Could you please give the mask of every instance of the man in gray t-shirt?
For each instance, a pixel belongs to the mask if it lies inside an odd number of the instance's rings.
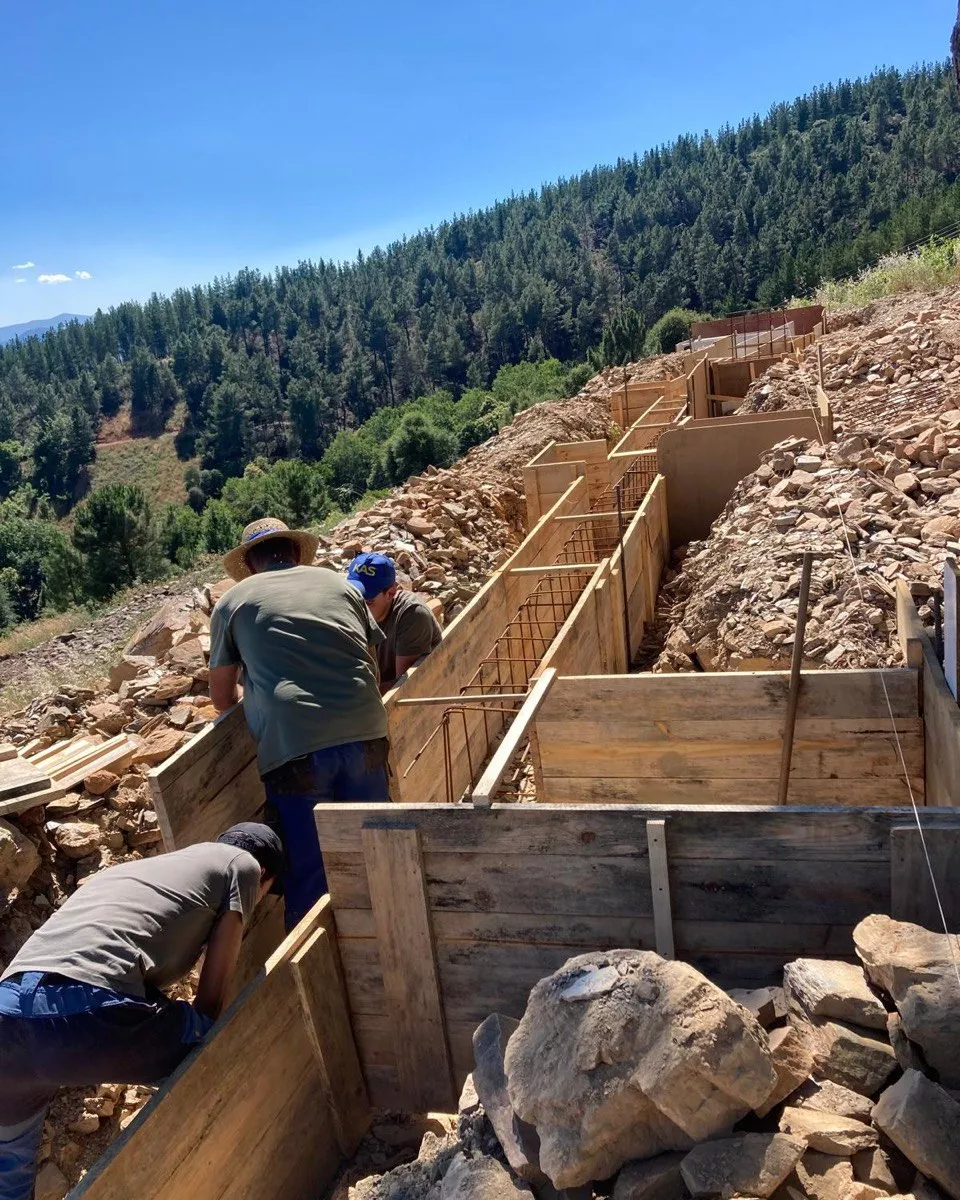
[[[224,558],[224,569],[240,582],[221,597],[211,616],[210,695],[220,711],[236,703],[242,678],[244,712],[259,747],[258,762],[269,805],[278,823],[287,856],[284,878],[285,922],[290,930],[327,889],[313,809],[320,802],[387,802],[389,798],[387,767],[387,718],[377,685],[376,647],[384,638],[359,593],[338,573],[310,565],[317,545],[316,537],[267,517],[243,530],[241,545]]]
[[[104,1082],[155,1083],[171,1072],[205,1034],[224,1006],[244,931],[260,898],[275,885],[284,865],[280,838],[265,825],[245,822],[228,830],[217,842],[200,843],[172,853],[111,867],[89,878],[26,942],[0,977],[0,1196],[5,1200],[28,1200],[32,1191],[36,1157],[46,1108],[60,1086],[89,1086]],[[161,990],[184,976],[204,952],[204,959],[194,1004],[168,999]]]
[[[365,553],[355,557],[348,567],[347,580],[364,596],[368,609],[384,635],[384,640],[377,648],[381,692],[385,694],[416,663],[439,646],[442,640],[442,632],[438,622],[425,602],[412,592],[399,590],[394,561],[380,553]]]

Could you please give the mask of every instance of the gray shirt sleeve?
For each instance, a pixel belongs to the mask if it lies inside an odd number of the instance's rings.
[[[396,634],[396,657],[420,657],[430,653],[436,643],[437,622],[430,611],[420,604],[411,606],[398,615]]]
[[[209,664],[211,668],[242,665],[242,660],[233,638],[226,609],[218,603],[211,614],[210,633],[210,647]]]
[[[227,882],[220,914],[229,911],[239,912],[242,916],[244,928],[248,926],[256,906],[261,874],[260,866],[252,855],[245,851],[238,851],[237,855],[229,862],[227,869]]]

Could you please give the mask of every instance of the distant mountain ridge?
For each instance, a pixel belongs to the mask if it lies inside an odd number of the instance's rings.
[[[0,327],[0,346],[18,337],[22,339],[31,336],[41,336],[49,330],[57,328],[72,321],[86,322],[91,318],[86,315],[63,313],[50,318],[34,320],[18,324]]]

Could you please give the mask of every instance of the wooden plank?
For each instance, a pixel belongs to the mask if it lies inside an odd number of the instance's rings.
[[[10,743],[0,743],[0,763],[16,758],[18,753],[16,747]]]
[[[291,958],[291,968],[300,999],[308,1036],[318,1064],[325,1098],[332,1117],[338,1145],[343,1156],[352,1156],[369,1126],[372,1114],[351,1029],[336,943],[330,932],[322,928],[317,930]]]
[[[265,804],[265,794],[255,757],[239,773],[204,800],[199,799],[207,789],[200,790],[194,805],[189,804],[189,790],[176,781],[173,787],[173,796],[165,787],[161,790],[152,774],[148,775],[166,851],[203,841],[213,840],[228,827],[238,822],[257,819]],[[173,800],[172,806],[168,806],[168,798]]]
[[[767,779],[779,775],[779,748],[771,741],[732,743],[720,740],[664,745],[654,742],[614,742],[571,745],[550,739],[548,729],[540,728],[540,747],[544,776],[650,779]],[[901,778],[902,768],[897,738],[876,736],[796,740],[794,744],[791,778],[862,779],[878,777]],[[902,738],[899,743],[907,769],[920,780],[923,774],[925,752],[919,736]]]
[[[190,1055],[159,1091],[141,1117],[117,1140],[71,1195],[89,1200],[183,1200],[186,1195],[211,1200],[314,1200],[334,1178],[341,1160],[325,1106],[319,1103],[320,1077],[301,1014],[299,998],[287,963],[258,981],[225,1015],[206,1042]]]
[[[597,676],[559,679],[548,704],[542,710],[542,721],[557,716],[600,720],[598,706],[607,705],[611,711],[627,712],[657,720],[688,719],[728,719],[733,712],[741,719],[783,717],[789,685],[789,672],[737,672],[700,674]],[[799,703],[798,717],[870,718],[887,711],[880,671],[873,670],[811,671]],[[919,678],[915,671],[895,667],[882,672],[895,717],[917,717]]]
[[[943,581],[943,669],[947,684],[954,698],[958,699],[958,671],[960,671],[960,614],[957,609],[960,604],[959,590],[960,572],[954,559],[949,558],[944,562]]]
[[[180,848],[219,834],[230,824],[247,819],[262,807],[263,795],[256,769],[256,746],[243,716],[242,705],[228,711],[148,775],[167,849]]]
[[[734,921],[743,919],[852,924],[873,909],[884,912],[889,901],[890,874],[889,861],[850,863],[839,873],[834,860],[745,859],[754,849],[748,844],[740,847],[745,860],[674,860],[670,869],[675,919]],[[551,855],[519,862],[493,853],[425,855],[430,910],[598,916],[652,916],[648,857],[585,857],[573,855]],[[338,856],[327,868],[330,892],[335,908],[373,908],[361,861],[354,856]]]
[[[656,949],[663,958],[671,959],[675,958],[670,886],[666,840],[666,820],[660,819],[646,821],[649,855]]]
[[[397,827],[366,825],[362,831],[363,854],[370,899],[377,928],[379,950],[387,994],[393,1013],[400,1083],[412,1111],[446,1110],[456,1102],[438,983],[419,834],[415,826]]]
[[[507,733],[471,794],[474,807],[489,807],[514,757],[527,737],[530,726],[556,679],[556,671],[548,668],[535,682],[521,708],[511,723]]]
[[[945,923],[949,933],[960,933],[960,890],[956,885],[960,864],[960,830],[926,830],[923,839],[916,823],[894,826],[891,831],[891,914],[895,919],[915,923],[935,932],[943,932]],[[936,891],[931,880],[931,871],[936,884]]]
[[[51,777],[42,769],[35,766],[26,759],[17,757],[0,763],[0,800],[11,800],[48,789],[52,783]]]
[[[284,940],[284,910],[282,900],[276,896],[267,896],[258,905],[244,934],[239,958],[229,990],[229,1000],[233,1000],[258,976],[271,956]]]
[[[571,954],[622,947],[655,949],[655,935],[653,917],[600,917],[588,916],[454,912],[440,912],[432,914],[439,958],[446,953],[445,943],[527,944],[567,946]],[[783,953],[786,959],[805,956],[836,957],[850,953],[850,927],[836,925],[762,922],[673,921],[675,940],[682,954],[728,951],[732,952]],[[376,938],[372,912],[362,909],[337,909],[338,937],[343,947],[355,941]]]
[[[760,807],[776,803],[777,797],[776,781],[772,775],[766,779],[651,779],[543,776],[542,767],[538,800],[547,805],[580,804],[702,805],[706,806],[751,804]],[[796,779],[791,782],[790,805],[865,807],[909,805],[911,792],[901,775],[864,779]],[[924,795],[924,779],[918,776],[910,780],[914,796],[920,801]]]
[[[495,805],[487,812],[477,813],[470,806],[321,804],[314,809],[328,875],[343,861],[363,863],[362,828],[369,821],[401,820],[417,825],[424,854],[472,855],[481,851],[503,859],[511,857],[580,856],[588,858],[647,857],[646,820],[663,818],[662,808],[637,804],[574,807],[561,805]],[[747,853],[762,859],[889,863],[889,832],[892,825],[914,819],[910,808],[755,807],[742,805],[675,806],[671,812],[671,863],[684,859],[739,860]],[[925,829],[960,828],[960,812],[926,808],[919,813]]]

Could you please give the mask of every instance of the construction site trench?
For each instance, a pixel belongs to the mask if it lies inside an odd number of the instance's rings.
[[[960,766],[960,713],[927,621],[940,611],[937,584],[960,525],[947,507],[960,416],[945,397],[911,420],[871,433],[842,400],[821,310],[707,329],[653,381],[613,371],[587,389],[592,436],[528,445],[509,467],[516,490],[490,482],[484,515],[515,548],[490,554],[487,580],[467,598],[423,554],[426,538],[455,558],[458,546],[430,512],[461,522],[470,506],[449,471],[415,482],[392,512],[406,529],[403,567],[453,615],[440,646],[388,696],[393,803],[316,808],[330,894],[284,939],[279,904],[262,906],[244,944],[237,1000],[212,1036],[157,1093],[71,1193],[78,1197],[319,1197],[335,1186],[354,1200],[409,1196],[448,1200],[576,1190],[586,1200],[615,1177],[614,1198],[754,1196],[854,1200],[902,1194],[960,1196],[960,1161],[944,1133],[959,1116],[960,1067],[945,1043],[959,1030],[960,977],[944,927],[960,929],[960,900],[943,886],[960,850],[954,779]],[[209,724],[201,705],[181,704],[203,680],[203,620],[186,615],[178,685],[167,668],[125,657],[126,697],[189,707],[188,719],[58,749],[20,717],[26,764],[50,776],[47,789],[0,800],[0,813],[40,814],[58,848],[78,838],[77,809],[55,809],[95,769],[117,777],[103,794],[139,796],[126,810],[149,848],[180,849],[261,812],[255,746],[237,709]],[[623,1040],[639,1004],[665,1040],[684,1021],[698,1061]],[[416,1162],[398,1167],[375,1138],[384,1110],[413,1114],[401,1139],[424,1139]],[[633,1098],[625,1121],[604,1103],[575,1051],[587,1038],[598,1061],[625,1064],[600,1091]],[[377,515],[366,514],[320,553],[332,566],[372,543]],[[802,559],[815,553],[806,633],[795,655]],[[933,973],[922,1020],[913,992],[923,961]],[[762,389],[802,378],[788,405]],[[662,1053],[663,1088],[642,1065]]]

